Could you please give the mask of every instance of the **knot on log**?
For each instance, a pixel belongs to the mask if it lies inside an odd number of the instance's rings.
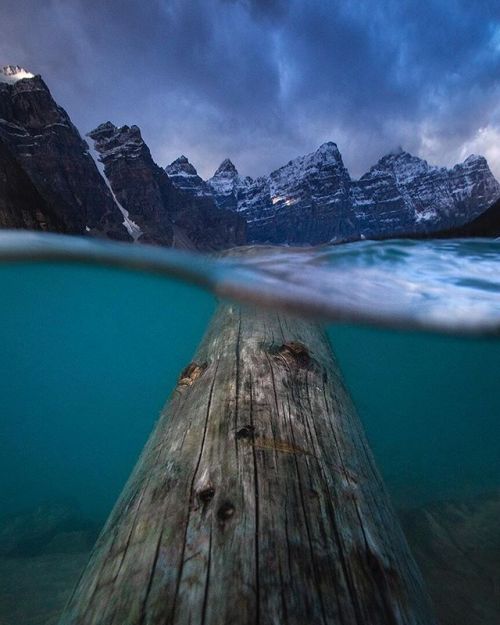
[[[217,512],[217,516],[222,525],[231,518],[232,518],[235,512],[235,509],[232,503],[227,501],[222,503]]]
[[[290,341],[282,344],[277,351],[276,355],[280,357],[287,362],[288,365],[303,368],[310,366],[312,359],[306,346],[299,342],[294,341]]]
[[[181,373],[179,378],[178,385],[183,386],[189,386],[193,384],[204,372],[207,368],[207,363],[200,363],[193,362],[188,365]]]
[[[253,425],[246,425],[236,431],[236,439],[254,439],[255,429]]]
[[[215,489],[213,486],[209,486],[205,488],[204,488],[198,492],[198,497],[201,502],[205,504],[210,502],[213,498],[215,494]]]

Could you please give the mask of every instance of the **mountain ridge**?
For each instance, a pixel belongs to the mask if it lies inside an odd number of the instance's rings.
[[[0,164],[3,169],[0,204],[0,227],[36,229],[214,251],[246,243],[309,245],[371,238],[377,239],[401,236],[427,237],[444,233],[484,232],[498,221],[494,209],[471,230],[464,227],[480,218],[500,197],[500,185],[491,172],[485,157],[473,155],[450,168],[434,166],[400,148],[384,156],[358,179],[351,178],[337,145],[331,141],[323,143],[315,151],[291,160],[268,174],[254,179],[240,174],[231,159],[224,159],[211,178],[203,180],[184,154],[165,168],[157,166],[137,126],[115,126],[108,121],[90,132],[104,167],[104,176],[99,172],[88,146],[66,112],[53,98],[42,78],[17,65],[0,68]]]
[[[253,242],[300,244],[312,244],[361,238],[379,238],[385,235],[422,235],[458,227],[478,217],[500,196],[500,185],[491,172],[484,156],[472,155],[450,168],[436,166],[401,149],[385,155],[363,175],[356,179],[351,178],[336,144],[330,141],[323,144],[314,152],[296,158],[265,176],[254,179],[241,176],[231,162],[224,161],[213,176],[205,181],[198,176],[197,190],[206,194],[211,189],[215,203],[244,215],[249,225],[249,240]],[[221,183],[213,184],[213,179],[219,177],[221,169],[224,174]],[[197,177],[196,169],[190,164]]]
[[[168,246],[178,244],[182,247],[209,250],[215,250],[245,243],[247,233],[241,216],[217,206],[209,196],[200,196],[175,186],[166,171],[155,163],[138,127],[134,125],[117,127],[109,121],[102,124],[88,134],[93,141],[100,160],[104,166],[104,173],[119,204],[139,230],[139,237],[142,242]],[[183,158],[177,164],[184,177],[191,174]]]
[[[72,122],[66,111],[56,103],[41,76],[33,75],[17,66],[7,66],[0,74],[10,80],[0,80],[0,139],[29,178],[39,194],[63,226],[63,231],[70,234],[87,234],[125,240],[129,238],[121,222],[121,217],[110,192],[91,155],[88,146]]]
[[[125,126],[118,128],[107,122],[91,133],[100,141],[100,158],[104,165],[105,175],[101,175],[87,144],[64,109],[56,103],[43,79],[15,64],[0,69],[0,224],[2,228],[20,228],[46,230],[64,233],[183,247],[205,251],[229,247],[246,242],[245,222],[240,216],[220,210],[209,197],[197,199],[178,190],[163,170],[154,162],[137,126]]]

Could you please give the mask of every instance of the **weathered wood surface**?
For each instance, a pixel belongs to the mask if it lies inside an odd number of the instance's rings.
[[[250,624],[431,625],[434,621],[425,590],[383,486],[357,416],[343,384],[325,335],[317,325],[269,312],[242,310],[237,305],[221,304],[192,364],[184,372],[100,537],[88,565],[61,619],[62,625],[245,625]]]

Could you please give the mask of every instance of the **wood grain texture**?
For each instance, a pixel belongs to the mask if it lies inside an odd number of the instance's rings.
[[[61,619],[61,625],[272,625],[336,624],[341,625],[431,625],[435,623],[422,582],[384,488],[360,424],[323,331],[315,324],[274,313],[221,304],[192,363],[186,367],[97,543],[89,563]]]

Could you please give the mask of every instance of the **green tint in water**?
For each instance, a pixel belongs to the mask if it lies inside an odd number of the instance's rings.
[[[499,386],[500,340],[462,338],[428,334],[391,331],[348,326],[331,326],[329,336],[345,378],[361,417],[379,466],[396,504],[400,506],[417,506],[427,501],[451,498],[465,499],[475,495],[496,489],[500,486],[500,390]]]
[[[85,514],[99,519],[108,513],[131,470],[146,439],[181,370],[190,361],[216,305],[213,296],[179,281],[103,268],[41,264],[33,265],[22,264],[0,267],[2,305],[0,309],[0,334],[1,338],[0,379],[1,412],[0,425],[0,516],[50,500],[69,497],[78,502]]]

